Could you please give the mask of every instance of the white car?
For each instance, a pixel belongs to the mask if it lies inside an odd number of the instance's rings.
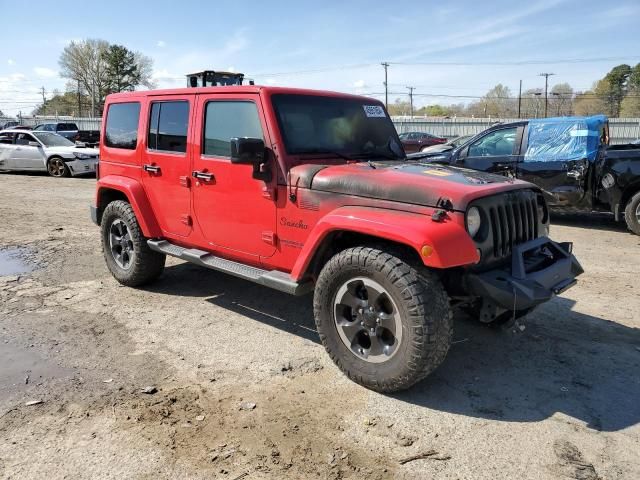
[[[51,176],[58,177],[74,176],[82,174],[95,173],[97,163],[99,159],[99,151],[95,149],[82,147],[75,144],[62,136],[52,132],[15,129],[0,131],[0,170],[41,171],[47,171]]]

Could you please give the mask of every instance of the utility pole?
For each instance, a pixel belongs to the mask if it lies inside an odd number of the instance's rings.
[[[522,118],[521,117],[521,112],[522,92],[522,80],[520,80],[519,82],[519,86],[518,105],[518,119]]]
[[[548,80],[549,76],[556,75],[553,73],[540,73],[539,76],[544,76],[545,78],[545,96],[544,111],[544,115],[545,119],[547,117],[548,101]]]
[[[80,85],[80,81],[78,78],[77,83],[77,93],[78,113],[78,117],[82,117],[81,110],[81,100]]]
[[[385,79],[384,83],[385,89],[385,107],[388,111],[388,75],[387,77],[389,64],[388,62],[383,62],[380,64],[384,67],[385,73]]]
[[[43,85],[40,90],[41,90],[42,98],[43,102],[42,103],[42,114],[46,113],[45,112],[46,100],[45,92],[45,88]]]
[[[413,111],[414,113],[413,104],[413,89],[414,91],[416,87],[408,87],[410,86],[406,87],[409,91],[410,105],[410,114],[412,120],[413,118]]]

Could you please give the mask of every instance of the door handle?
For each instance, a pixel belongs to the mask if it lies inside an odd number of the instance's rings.
[[[204,172],[202,171],[192,171],[192,176],[197,179],[203,180],[208,182],[209,181],[213,180],[214,176],[213,174]]]
[[[152,173],[160,173],[161,169],[159,166],[157,166],[149,164],[144,164],[143,166],[143,170]]]

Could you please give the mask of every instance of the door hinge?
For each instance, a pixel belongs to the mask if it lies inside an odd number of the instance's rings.
[[[188,226],[192,226],[192,219],[190,215],[184,214],[182,215],[181,216],[181,222],[186,225]]]
[[[277,235],[272,231],[263,231],[261,235],[262,241],[270,245],[276,245],[277,237]]]
[[[267,186],[263,186],[262,189],[262,196],[265,198],[269,199],[276,200],[276,190]]]
[[[190,177],[186,176],[179,176],[180,184],[183,187],[190,188],[191,184]]]

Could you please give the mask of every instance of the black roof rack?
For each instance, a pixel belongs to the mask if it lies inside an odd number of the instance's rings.
[[[244,80],[244,74],[240,73],[208,70],[194,73],[187,75],[187,87],[208,87],[217,86],[242,85]],[[253,85],[253,81],[251,79],[248,84]]]

